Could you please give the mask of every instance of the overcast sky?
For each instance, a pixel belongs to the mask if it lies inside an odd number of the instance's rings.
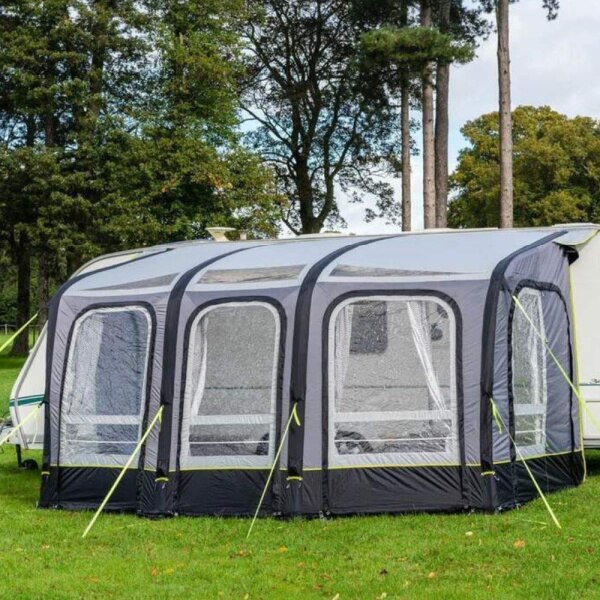
[[[512,95],[513,107],[524,104],[540,106],[547,105],[570,116],[585,115],[600,119],[600,5],[600,0],[562,0],[558,18],[551,22],[546,22],[541,0],[520,0],[519,4],[512,5],[510,19]],[[450,122],[450,168],[454,168],[458,151],[466,144],[459,131],[466,121],[497,109],[496,37],[494,33],[478,50],[476,60],[465,66],[453,67],[451,75]],[[348,223],[348,231],[356,233],[373,233],[396,231],[396,227],[388,225],[382,220],[364,224],[364,207],[349,204],[340,196],[341,213]],[[413,156],[412,194],[413,198],[413,229],[422,228],[422,183],[421,158]],[[394,180],[398,199],[399,195],[399,181]]]

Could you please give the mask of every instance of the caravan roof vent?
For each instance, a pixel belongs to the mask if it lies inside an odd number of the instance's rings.
[[[207,230],[214,240],[218,242],[225,242],[229,241],[226,236],[226,233],[236,231],[236,228],[228,227],[208,227]]]

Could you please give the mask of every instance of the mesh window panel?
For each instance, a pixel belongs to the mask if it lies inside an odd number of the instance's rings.
[[[140,434],[148,368],[151,327],[150,315],[145,309],[136,307],[98,309],[87,312],[76,322],[69,350],[61,408],[60,462],[64,465],[123,465],[134,449]]]
[[[338,264],[330,274],[334,277],[349,277],[353,278],[368,277],[380,277],[384,278],[391,277],[404,277],[427,276],[450,276],[460,274],[455,272],[441,271],[416,270],[398,269],[350,265],[344,264]]]
[[[542,293],[538,290],[524,287],[517,296],[533,325],[529,321],[521,309],[516,306],[512,324],[512,381],[515,427],[515,441],[524,456],[541,454],[545,453],[546,447],[547,370],[546,350],[535,329],[546,339],[542,300]]]
[[[207,270],[197,281],[198,284],[236,283],[255,283],[286,280],[293,280],[298,278],[306,265],[289,265],[287,266],[263,267],[258,267],[243,269],[237,269]]]
[[[272,306],[258,302],[220,304],[202,312],[192,324],[188,358],[182,433],[181,466],[189,468],[210,468],[222,466],[269,466],[272,460],[275,432],[275,422],[280,329],[279,316]]]
[[[353,300],[342,304],[333,313],[329,329],[329,408],[330,414],[329,465],[336,466],[401,464],[458,464],[458,420],[456,400],[455,345],[456,325],[452,310],[441,300],[421,297],[386,297]],[[365,326],[370,319],[372,327]]]

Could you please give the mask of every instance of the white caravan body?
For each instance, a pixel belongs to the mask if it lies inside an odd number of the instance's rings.
[[[574,310],[574,319],[576,350],[576,362],[580,393],[585,401],[588,410],[582,411],[583,435],[585,447],[590,448],[600,447],[600,309],[600,236],[597,228],[584,242],[575,246],[579,253],[579,257],[571,266],[572,299]]]

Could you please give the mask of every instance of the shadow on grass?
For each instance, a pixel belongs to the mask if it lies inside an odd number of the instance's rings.
[[[587,466],[587,470],[589,475],[600,475],[600,450],[588,450],[585,454]]]

